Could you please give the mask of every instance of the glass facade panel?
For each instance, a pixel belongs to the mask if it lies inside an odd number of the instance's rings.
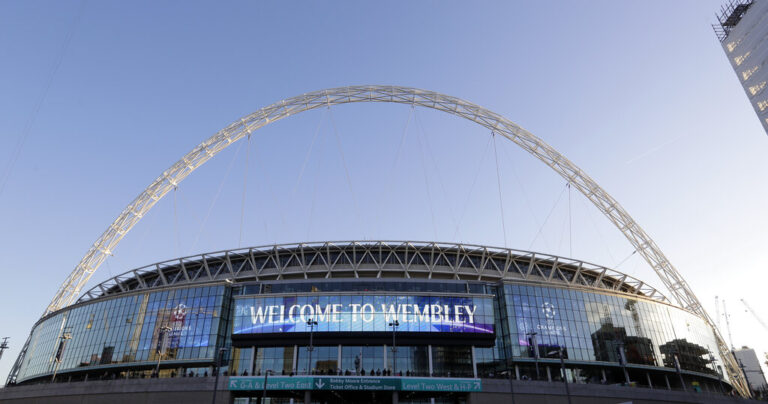
[[[230,371],[232,375],[239,375],[243,376],[252,374],[253,370],[251,366],[252,356],[255,348],[234,348],[231,358],[231,364]]]
[[[101,365],[181,359],[213,360],[217,341],[224,341],[230,299],[215,299],[225,294],[225,286],[210,286],[152,292],[94,302],[63,311],[35,326],[19,377],[20,380],[44,374]]]
[[[268,370],[273,372],[277,375],[290,375],[293,371],[294,346],[288,347],[273,347],[257,348],[254,360],[254,374],[259,375]]]
[[[709,374],[715,379],[722,363],[712,329],[700,318],[674,306],[631,296],[602,291],[516,283],[473,283],[346,281],[323,280],[318,282],[268,283],[241,286],[235,297],[225,285],[166,289],[96,300],[57,312],[34,327],[18,381],[50,375],[54,370],[63,373],[123,364],[151,366],[160,359],[165,363],[199,367],[203,375],[213,362],[218,347],[231,347],[233,334],[246,341],[253,337],[253,347],[232,348],[228,357],[231,374],[259,375],[268,369],[278,374],[304,373],[362,375],[391,373],[415,376],[429,376],[431,356],[433,376],[473,377],[473,358],[480,377],[507,377],[513,366],[525,377],[535,377],[534,357],[549,361],[542,366],[553,366],[561,348],[567,363],[609,366],[570,370],[572,377],[581,380],[602,380],[604,369],[611,380],[623,355],[629,365],[663,367],[673,371],[678,364],[683,370]],[[310,354],[304,342],[295,348],[297,335],[283,346],[274,334],[308,332],[307,319],[318,321],[311,332],[326,334]],[[345,345],[356,332],[376,332],[378,340],[350,340],[358,345]],[[398,319],[397,352],[387,345],[393,330],[389,324]],[[258,346],[260,334],[272,334],[264,337],[270,346]],[[398,293],[377,292],[397,287]],[[334,333],[347,333],[336,342]]]
[[[384,346],[380,345],[374,346],[342,346],[342,354],[341,369],[344,374],[359,375],[366,374],[370,375],[371,371],[381,370],[385,368],[384,357]]]
[[[552,357],[560,346],[564,350],[566,358],[583,361],[619,362],[620,355],[625,355],[626,363],[675,368],[675,356],[683,370],[714,374],[716,367],[721,364],[713,331],[702,319],[681,309],[664,304],[629,297],[547,287],[507,284],[503,289],[503,300],[506,307],[502,325],[509,334],[510,351],[513,357],[533,358],[538,348],[538,357]]]
[[[338,346],[314,346],[310,355],[309,346],[303,346],[298,348],[297,367],[300,374],[307,374],[307,369],[314,374],[324,374],[333,375],[337,374],[339,368],[338,363]]]
[[[258,294],[259,290],[263,294],[317,293],[340,292],[370,292],[385,291],[408,292],[462,293],[483,293],[479,291],[483,285],[461,282],[433,281],[429,282],[417,281],[388,281],[384,280],[370,281],[340,281],[308,280],[310,281],[273,283],[269,282],[258,285],[245,285],[244,294]]]
[[[432,346],[433,376],[450,377],[473,377],[472,356],[471,347],[461,346]]]
[[[392,355],[391,347],[387,347],[388,351],[388,370],[392,370],[396,375],[413,376],[429,376],[428,346],[398,346],[396,352]],[[396,361],[393,365],[393,357]]]

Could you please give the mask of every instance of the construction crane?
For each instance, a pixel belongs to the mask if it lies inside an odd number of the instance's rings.
[[[722,304],[723,308],[723,311],[726,322],[726,326],[728,334],[729,340],[729,342],[731,346],[731,350],[734,351],[735,350],[733,342],[730,324],[730,317],[727,311],[726,302],[727,301],[723,300]]]
[[[768,326],[757,314],[746,301],[745,299],[740,299],[743,304],[746,308],[745,312],[746,311],[752,314],[753,317],[767,330],[768,330]]]
[[[715,301],[716,317],[715,322],[716,320],[716,325],[718,329],[722,329],[721,318],[720,306],[719,297],[715,295]]]

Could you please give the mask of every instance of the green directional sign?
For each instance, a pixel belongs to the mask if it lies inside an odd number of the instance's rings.
[[[322,390],[345,391],[409,391],[432,392],[482,392],[482,384],[480,379],[466,378],[433,378],[342,376],[269,376],[267,380],[267,390]],[[258,376],[234,376],[229,378],[229,391],[259,391],[264,389],[264,377]]]
[[[406,391],[441,392],[478,392],[482,391],[481,379],[459,378],[401,378],[401,390]]]
[[[313,377],[306,377],[298,376],[294,377],[276,376],[267,378],[267,390],[313,390]],[[230,377],[229,382],[229,390],[237,391],[260,390],[264,390],[264,377],[246,377]]]

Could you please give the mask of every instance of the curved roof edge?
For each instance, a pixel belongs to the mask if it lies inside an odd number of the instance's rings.
[[[337,241],[279,244],[217,251],[163,261],[128,271],[104,281],[85,292],[75,303],[79,303],[102,297],[161,287],[227,280],[236,281],[256,281],[321,278],[384,278],[445,279],[487,281],[522,280],[611,291],[648,298],[670,304],[669,300],[661,292],[642,281],[619,271],[582,261],[543,253],[469,244],[416,241]]]

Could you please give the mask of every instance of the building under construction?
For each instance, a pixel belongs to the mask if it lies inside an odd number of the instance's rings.
[[[718,23],[712,25],[720,42],[764,129],[768,134],[768,92],[766,88],[768,81],[768,67],[766,63],[768,59],[768,1],[738,0],[733,0],[722,6],[717,16]]]

